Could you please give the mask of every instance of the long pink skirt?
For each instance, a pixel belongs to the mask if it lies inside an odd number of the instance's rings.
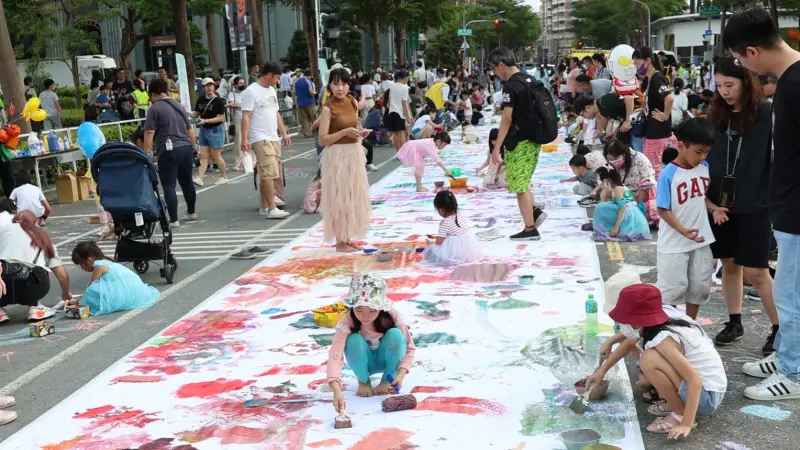
[[[366,170],[366,158],[364,149],[360,143],[351,144],[334,144],[325,148],[321,155],[322,189],[321,208],[324,227],[324,242],[350,242],[354,239],[363,239],[370,229],[371,202],[369,196],[369,183]]]

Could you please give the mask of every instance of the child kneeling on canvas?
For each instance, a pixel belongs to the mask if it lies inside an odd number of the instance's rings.
[[[434,199],[434,206],[439,214],[443,219],[440,224],[437,235],[428,235],[428,246],[424,253],[425,260],[442,265],[457,265],[472,262],[480,258],[480,244],[471,228],[468,219],[458,212],[458,206],[456,197],[450,190],[438,192]]]
[[[451,172],[445,166],[439,157],[437,153],[451,143],[451,138],[447,132],[440,132],[435,134],[432,138],[407,141],[398,151],[397,158],[404,164],[413,168],[416,182],[416,188],[417,192],[426,192],[429,190],[421,185],[425,169],[425,158],[429,157],[433,158],[437,165],[443,169],[446,175],[452,176]]]
[[[363,397],[394,394],[394,386],[402,387],[403,380],[412,365],[416,348],[407,326],[399,312],[393,309],[393,302],[386,296],[387,284],[380,276],[367,273],[360,273],[353,276],[348,294],[343,301],[350,310],[338,323],[329,353],[327,368],[328,382],[334,393],[334,408],[340,413],[344,412],[345,404],[342,392],[341,373],[345,360],[358,379],[359,385],[356,395]],[[381,381],[374,389],[370,380],[370,375],[382,373]]]
[[[626,336],[637,339],[637,346],[643,351],[640,360],[641,370],[664,401],[650,406],[647,412],[660,417],[646,427],[649,432],[667,434],[669,439],[676,439],[687,436],[696,425],[695,419],[696,415],[711,416],[718,409],[727,389],[727,379],[723,363],[712,342],[699,325],[680,319],[670,318],[663,310],[661,292],[653,285],[639,284],[623,289],[620,293],[618,303],[608,315],[622,326],[622,331]]]
[[[111,261],[106,257],[96,243],[89,241],[79,243],[72,251],[72,261],[81,267],[84,271],[92,273],[89,284],[79,302],[80,305],[89,305],[90,315],[101,315],[119,311],[130,310],[152,305],[159,295],[159,291],[143,282],[136,273],[122,265]],[[77,306],[76,302],[66,306]]]

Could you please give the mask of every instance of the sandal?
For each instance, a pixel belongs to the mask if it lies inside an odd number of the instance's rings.
[[[643,401],[648,404],[653,404],[661,401],[662,400],[659,395],[655,388],[650,388],[643,393]]]
[[[659,434],[668,434],[676,425],[682,423],[682,416],[676,415],[678,414],[671,413],[669,417],[660,417],[646,427],[646,430],[649,432]],[[696,422],[692,424],[692,429],[696,429],[697,424]],[[672,421],[668,420],[670,417]]]
[[[661,401],[654,403],[649,407],[648,406],[648,411],[651,415],[664,417],[672,414],[672,410],[669,408],[668,404],[664,401]]]

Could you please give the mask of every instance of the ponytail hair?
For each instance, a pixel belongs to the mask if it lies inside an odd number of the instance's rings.
[[[97,260],[104,260],[108,259],[99,247],[94,241],[84,241],[77,244],[73,250],[71,256],[73,263],[78,264],[90,258]]]
[[[684,87],[684,82],[682,78],[677,78],[673,80],[674,93],[675,95],[679,95],[682,91]]]
[[[622,186],[622,180],[620,175],[617,171],[610,167],[603,166],[596,169],[596,173],[601,181],[607,180],[615,184],[615,186]]]
[[[433,136],[434,142],[437,141],[437,140],[449,145],[451,143],[451,139],[448,133],[444,131],[440,131],[442,132],[438,132]]]
[[[455,220],[456,226],[460,227],[457,216],[458,208],[457,200],[455,196],[452,192],[448,190],[438,192],[434,199],[434,207],[438,210],[442,210],[442,211],[451,215],[456,215]]]

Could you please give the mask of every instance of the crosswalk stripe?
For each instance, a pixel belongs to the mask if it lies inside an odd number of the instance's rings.
[[[237,233],[236,234],[258,235],[260,234],[265,230],[230,230],[228,231],[195,232],[193,233],[178,232],[174,233],[174,237],[176,237],[206,235],[221,235]],[[301,229],[281,229],[270,233],[270,235],[288,234],[292,233],[299,234],[306,231],[308,229]]]
[[[246,241],[240,242],[242,243],[231,245],[193,245],[186,246],[174,245],[170,247],[175,252],[183,250],[221,249],[233,249],[246,242]],[[259,242],[259,246],[277,248],[279,248],[286,244],[284,243],[272,243],[260,244]],[[101,245],[100,248],[104,251],[114,251],[117,246],[111,245]]]

